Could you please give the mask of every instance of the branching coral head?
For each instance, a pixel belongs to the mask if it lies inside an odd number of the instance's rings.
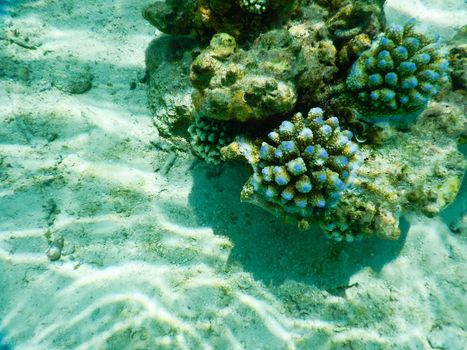
[[[370,121],[377,121],[382,117],[388,117],[388,119],[405,118],[409,114],[423,110],[430,99],[441,91],[449,82],[448,72],[449,66],[445,52],[437,40],[422,34],[414,29],[415,22],[411,21],[403,27],[396,25],[391,26],[388,30],[374,41],[371,48],[363,53],[354,64],[347,78],[346,85],[349,92],[356,97],[354,105],[356,109],[362,116]]]
[[[336,117],[325,118],[320,108],[312,108],[305,119],[301,113],[294,114],[291,121],[283,121],[278,128],[268,134],[268,142],[264,141],[258,151],[258,161],[253,165],[254,173],[247,185],[253,192],[264,200],[265,205],[280,215],[292,217],[299,221],[319,215],[327,209],[335,206],[339,201],[342,192],[348,187],[354,170],[358,163],[358,148],[351,140],[353,134],[349,131],[340,129],[339,122]]]

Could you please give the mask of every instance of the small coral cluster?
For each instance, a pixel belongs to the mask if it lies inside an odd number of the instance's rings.
[[[314,108],[309,111],[307,118],[303,118],[302,113],[297,113],[293,116],[291,121],[283,121],[278,128],[268,134],[269,142],[263,142],[258,152],[259,156],[258,162],[253,166],[254,172],[249,183],[255,193],[260,194],[272,207],[279,207],[288,215],[294,216],[298,220],[321,214],[324,210],[335,206],[349,183],[353,172],[357,164],[357,146],[351,140],[353,134],[349,131],[340,129],[337,117],[324,118],[323,110],[319,108]]]
[[[242,8],[246,9],[247,11],[251,13],[260,14],[266,11],[268,4],[269,0],[240,0],[240,4]]]
[[[215,164],[219,164],[221,162],[220,149],[234,140],[230,134],[231,131],[226,123],[199,116],[194,119],[188,130],[191,137],[191,145],[196,154],[208,162]]]
[[[348,90],[355,94],[358,100],[356,108],[365,118],[369,119],[390,114],[400,114],[404,115],[424,108],[429,100],[435,95],[449,82],[448,71],[448,62],[445,58],[445,54],[434,40],[414,30],[413,20],[404,27],[396,25],[390,27],[387,32],[376,39],[371,48],[363,53],[353,65],[346,82]]]

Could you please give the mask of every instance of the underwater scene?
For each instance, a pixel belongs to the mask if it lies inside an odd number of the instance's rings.
[[[0,350],[466,350],[467,344],[467,2],[459,0],[0,0]]]

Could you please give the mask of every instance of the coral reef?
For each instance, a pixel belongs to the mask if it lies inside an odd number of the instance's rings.
[[[415,212],[431,217],[436,215],[454,200],[459,190],[466,165],[464,157],[457,149],[457,141],[467,133],[467,119],[460,109],[444,103],[434,103],[422,114],[417,122],[407,131],[402,131],[387,126],[380,131],[382,140],[379,144],[361,146],[362,155],[365,160],[356,171],[351,190],[345,192],[339,206],[326,212],[321,223],[324,232],[331,237],[338,240],[344,239],[348,241],[374,235],[384,239],[395,239],[399,237],[399,219],[402,214]]]
[[[396,25],[389,27],[385,34],[378,37],[373,43],[371,48],[363,53],[354,64],[346,80],[347,89],[354,94],[357,102],[353,104],[362,117],[370,121],[379,121],[383,118],[388,117],[393,120],[407,118],[411,113],[418,112],[424,109],[428,101],[449,83],[448,70],[449,65],[445,53],[434,40],[414,30],[415,21],[411,21],[403,27]]]
[[[143,11],[144,18],[164,33],[175,35],[186,34],[195,34],[202,40],[209,38],[212,34],[222,32],[227,33],[238,39],[243,39],[253,36],[262,28],[275,23],[279,23],[290,15],[297,6],[298,1],[290,0],[169,0],[165,2],[156,2],[147,6]]]
[[[214,164],[219,164],[221,161],[220,149],[234,140],[231,134],[232,129],[228,122],[222,122],[200,116],[197,116],[188,129],[188,131],[191,137],[191,145],[196,154],[208,162]]]
[[[343,191],[347,188],[357,163],[357,147],[351,140],[353,134],[349,131],[340,129],[338,119],[334,117],[324,118],[321,108],[312,108],[305,119],[299,112],[295,114],[290,121],[283,121],[278,128],[268,134],[268,142],[263,141],[259,149],[252,151],[258,155],[257,159],[249,158],[254,172],[242,191],[242,199],[248,201],[252,197],[260,197],[253,200],[263,203],[266,208],[296,219],[302,229],[308,226],[307,219],[319,215],[324,211],[335,206],[338,202]]]
[[[435,95],[459,103],[465,93],[463,86],[465,51],[461,44],[451,48],[452,69],[448,66],[447,55],[439,42],[418,32],[412,21],[403,27],[390,25],[383,34],[385,23],[382,0],[327,0],[309,1],[238,0],[232,1],[186,0],[150,5],[145,13],[158,28],[169,33],[195,35],[162,40],[147,52],[151,104],[159,105],[155,122],[161,134],[176,143],[181,142],[177,137],[191,139],[191,147],[197,155],[213,164],[231,160],[247,161],[254,172],[241,191],[241,199],[259,206],[302,229],[308,229],[312,223],[318,223],[329,238],[351,242],[369,236],[396,240],[400,234],[399,222],[402,215],[415,212],[433,217],[455,199],[465,168],[465,159],[457,149],[457,143],[467,139],[466,119],[460,110],[448,104],[428,103]],[[453,96],[438,93],[449,84],[449,73],[457,90]],[[358,135],[359,148],[351,141],[352,133]],[[317,105],[306,117],[296,112],[308,110]],[[172,51],[174,56],[165,62],[163,56]],[[416,122],[411,116],[417,116],[426,109]],[[181,77],[171,82],[167,77]],[[158,6],[166,10],[154,12]]]

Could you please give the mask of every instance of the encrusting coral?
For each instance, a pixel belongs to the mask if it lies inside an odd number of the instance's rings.
[[[268,142],[263,141],[259,149],[253,152],[258,154],[258,159],[250,158],[254,173],[242,191],[242,199],[247,201],[250,196],[259,195],[259,199],[266,207],[276,211],[282,212],[287,216],[294,217],[304,229],[307,225],[307,219],[320,215],[327,209],[334,207],[338,202],[342,193],[349,184],[354,170],[358,163],[358,147],[351,141],[352,133],[347,130],[341,130],[339,126],[339,120],[335,117],[324,118],[323,110],[319,108],[312,108],[305,119],[301,113],[296,113],[290,121],[283,121],[278,128],[268,134]]]
[[[419,112],[425,108],[429,100],[443,89],[449,81],[448,70],[449,64],[446,58],[446,54],[435,40],[417,32],[414,28],[415,22],[411,21],[403,27],[398,25],[394,25],[388,28],[386,32],[374,41],[371,48],[363,53],[354,64],[346,80],[347,89],[356,97],[356,103],[353,104],[361,117],[369,121],[404,119],[413,113]]]

